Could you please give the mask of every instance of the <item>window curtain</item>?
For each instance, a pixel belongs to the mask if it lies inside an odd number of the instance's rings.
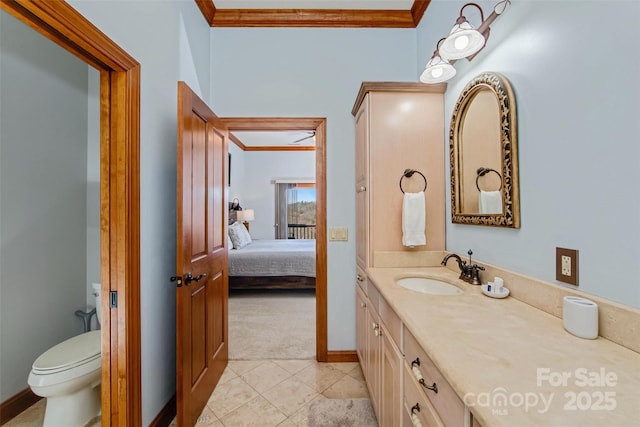
[[[287,194],[287,190],[297,187],[295,183],[276,183],[275,186],[275,239],[288,239]]]

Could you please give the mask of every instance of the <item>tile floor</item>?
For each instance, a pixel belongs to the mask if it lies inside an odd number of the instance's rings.
[[[43,423],[46,403],[46,399],[40,399],[39,401],[6,423],[1,426],[3,427],[41,427]],[[96,417],[89,422],[83,427],[100,427],[100,421],[99,417]]]
[[[307,426],[308,406],[313,400],[331,398],[369,398],[362,372],[358,363],[319,363],[313,360],[259,360],[257,361],[230,361],[228,366],[208,402],[197,423],[198,427],[223,427],[237,426],[284,427]],[[44,399],[7,423],[2,427],[35,427],[41,425],[44,412]],[[170,426],[176,426],[175,420]]]
[[[284,427],[307,426],[308,407],[313,400],[331,398],[369,398],[368,392],[359,363],[319,363],[313,360],[261,360],[259,361],[230,361],[228,366],[199,419],[197,426],[204,427],[257,426],[264,427],[275,426]],[[175,421],[170,426],[176,426]]]

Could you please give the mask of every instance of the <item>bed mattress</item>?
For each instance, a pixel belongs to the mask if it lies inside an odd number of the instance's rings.
[[[229,276],[296,276],[315,277],[315,268],[316,256],[315,252],[316,240],[290,239],[280,239],[276,240],[253,240],[251,244],[238,250],[234,249],[229,250]]]

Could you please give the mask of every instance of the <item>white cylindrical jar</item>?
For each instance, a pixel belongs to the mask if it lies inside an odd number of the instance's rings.
[[[590,339],[595,339],[598,335],[598,307],[596,303],[590,300],[584,298],[573,296],[565,296],[563,299],[563,324],[565,329],[572,334],[581,338]]]

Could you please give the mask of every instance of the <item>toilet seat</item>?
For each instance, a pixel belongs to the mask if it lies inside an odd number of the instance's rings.
[[[78,335],[58,344],[45,352],[35,360],[32,366],[32,373],[38,375],[50,375],[70,370],[82,365],[90,364],[95,361],[101,358],[101,333],[99,329]]]

